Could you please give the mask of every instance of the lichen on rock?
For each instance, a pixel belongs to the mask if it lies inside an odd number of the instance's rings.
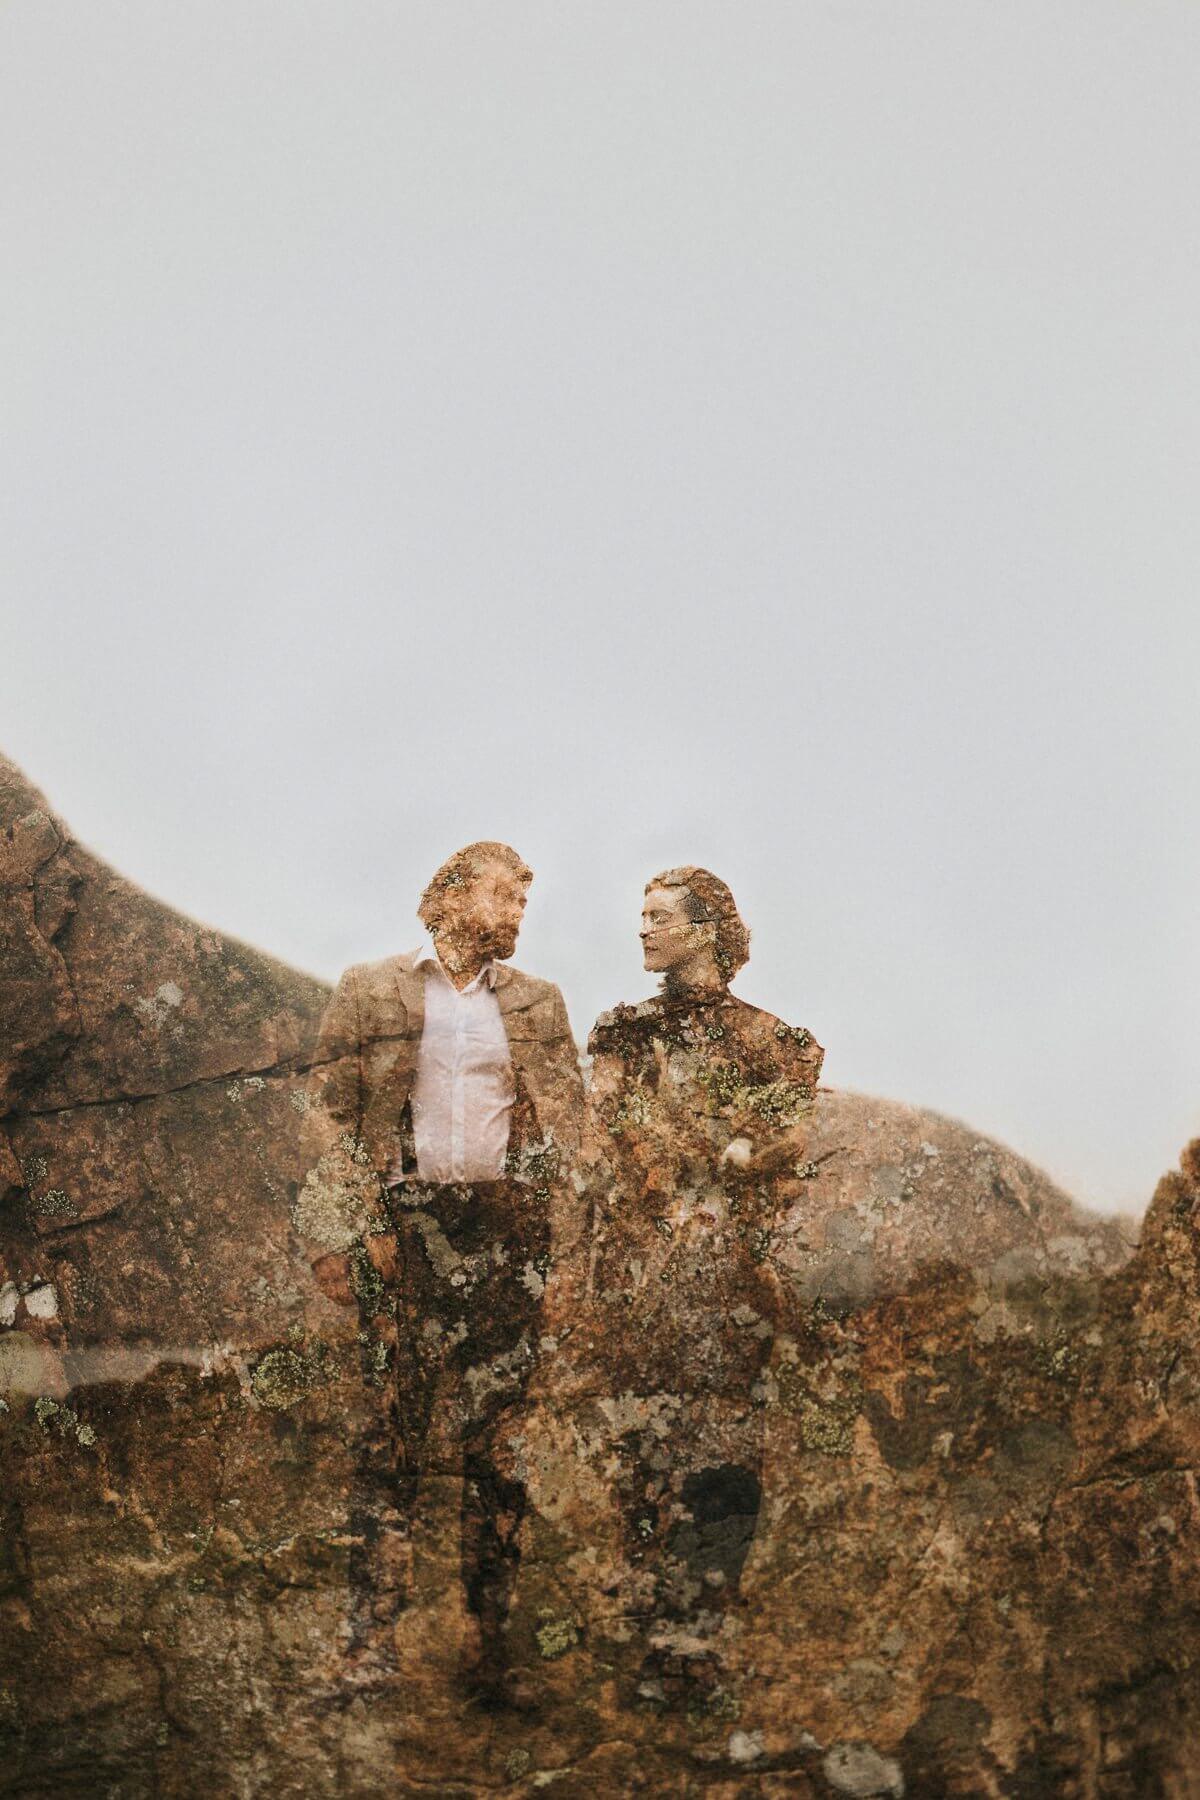
[[[490,1521],[523,1489],[504,1687],[463,1682],[479,1624],[459,1575],[462,1522],[475,1504],[438,1393],[430,1394],[425,1478],[409,1531],[397,1524],[400,1361],[411,1353],[377,1178],[354,1133],[325,1133],[316,1045],[329,989],[142,896],[85,850],[12,765],[0,763],[2,1063],[0,1081],[0,1732],[13,1794],[362,1796],[386,1793],[621,1795],[1185,1795],[1200,1757],[1200,1550],[1194,1472],[1200,1459],[1200,1145],[1158,1185],[1136,1248],[1126,1225],[1088,1215],[1020,1156],[933,1112],[823,1087],[807,1097],[754,1070],[727,1019],[667,1046],[661,1085],[653,1058],[615,1099],[607,1138],[618,1160],[694,1133],[674,1163],[654,1153],[623,1190],[644,1197],[633,1272],[602,1242],[574,1288],[555,1254],[514,1251],[499,1234],[459,1247],[432,1214],[410,1236],[439,1279],[485,1292],[488,1270],[507,1269],[543,1327],[470,1363],[461,1387],[506,1451]],[[749,1163],[721,1169],[723,1209],[706,1174],[712,1141],[790,1127],[808,1138],[778,1171],[780,1207],[767,1217]],[[350,1599],[370,1548],[381,1600],[402,1589],[391,1669],[354,1662]],[[722,1232],[751,1292],[726,1290],[701,1253]],[[710,1055],[727,1068],[689,1114],[690,1070]],[[614,1009],[600,1030],[653,1032],[654,1007]],[[770,1057],[811,1053],[808,1033],[779,1021]],[[346,1304],[319,1285],[320,1256],[346,1259]],[[722,1355],[755,1376],[742,1399],[721,1386]],[[742,1452],[761,1428],[760,1494]],[[680,1457],[690,1443],[721,1451],[701,1468]],[[447,1357],[462,1340],[435,1317]],[[518,1379],[527,1401],[503,1419]]]

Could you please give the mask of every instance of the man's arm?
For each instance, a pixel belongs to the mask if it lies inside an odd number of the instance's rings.
[[[553,989],[555,1005],[551,1034],[545,1044],[546,1118],[560,1152],[559,1176],[562,1180],[568,1177],[578,1157],[582,1134],[585,1097],[578,1053],[561,991]]]
[[[327,1297],[343,1305],[355,1304],[349,1280],[349,1259],[341,1240],[348,1235],[356,1190],[362,1187],[362,1171],[355,1159],[365,1107],[361,1007],[357,969],[345,970],[323,1015],[306,1092],[305,1131],[309,1173],[297,1203],[297,1224],[311,1233],[309,1256],[315,1279]]]
[[[361,1008],[357,968],[350,967],[343,973],[322,1018],[308,1090],[309,1107],[341,1130],[349,1130],[356,1138],[361,1128],[364,1108],[364,1091]]]
[[[566,1302],[583,1249],[589,1216],[586,1198],[580,1192],[577,1178],[586,1102],[578,1054],[562,994],[555,986],[553,1018],[549,1035],[543,1041],[543,1104],[539,1123],[551,1134],[558,1153],[552,1203],[552,1266],[547,1295],[547,1319],[562,1329],[575,1309]]]

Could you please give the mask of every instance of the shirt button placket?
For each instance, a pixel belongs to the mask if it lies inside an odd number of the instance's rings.
[[[464,1001],[462,995],[456,995],[454,1004],[455,1026],[453,1095],[452,1152],[452,1172],[455,1180],[462,1181],[465,1166],[464,1147],[465,1125],[465,1083],[463,1065],[463,1025]]]

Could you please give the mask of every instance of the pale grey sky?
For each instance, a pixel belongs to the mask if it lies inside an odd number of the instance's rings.
[[[1200,9],[1146,0],[679,1],[458,0],[9,0],[0,7],[0,518],[4,547],[0,740],[95,849],[165,899],[319,974],[413,943],[416,890],[442,854],[474,835],[508,837],[539,870],[518,961],[561,981],[581,1037],[599,1007],[649,991],[635,940],[642,880],[666,863],[698,859],[730,881],[756,936],[739,992],[819,1034],[829,1081],[938,1106],[1010,1142],[1096,1205],[1138,1207],[1200,1121],[1198,418]]]

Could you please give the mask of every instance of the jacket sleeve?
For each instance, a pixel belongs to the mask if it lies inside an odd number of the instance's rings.
[[[549,1035],[543,1042],[543,1105],[540,1110],[559,1150],[558,1177],[561,1182],[568,1180],[578,1158],[582,1133],[585,1098],[578,1053],[561,992],[555,987],[553,991],[553,1016]]]
[[[787,1177],[794,1174],[805,1153],[825,1051],[808,1030],[769,1020],[774,1042],[776,1078],[768,1084],[748,1090],[751,1105],[737,1127],[753,1144],[753,1156],[748,1168],[749,1175]]]
[[[595,1030],[587,1042],[591,1068],[588,1092],[584,1094],[577,1151],[556,1224],[553,1274],[546,1293],[547,1316],[551,1333],[558,1335],[589,1328],[592,1287],[596,1257],[607,1228],[609,1200],[616,1177],[612,1156],[614,1141],[608,1128],[621,1086],[623,1068],[620,1057],[601,1047]]]
[[[319,1284],[330,1298],[347,1305],[355,1303],[348,1284],[348,1253],[361,1239],[374,1210],[377,1185],[361,1147],[364,1093],[361,999],[357,970],[350,968],[343,975],[324,1013],[306,1089],[303,1122],[305,1175],[291,1214]]]
[[[331,1127],[359,1136],[364,1112],[364,1082],[361,1003],[357,970],[352,967],[344,972],[322,1018],[307,1094],[310,1112],[314,1111]]]
[[[561,1327],[574,1315],[573,1293],[588,1220],[587,1204],[580,1192],[578,1161],[583,1130],[585,1095],[578,1054],[561,992],[555,987],[551,1034],[543,1041],[544,1117],[558,1151],[557,1167],[551,1191],[552,1268],[546,1298],[546,1320]]]

